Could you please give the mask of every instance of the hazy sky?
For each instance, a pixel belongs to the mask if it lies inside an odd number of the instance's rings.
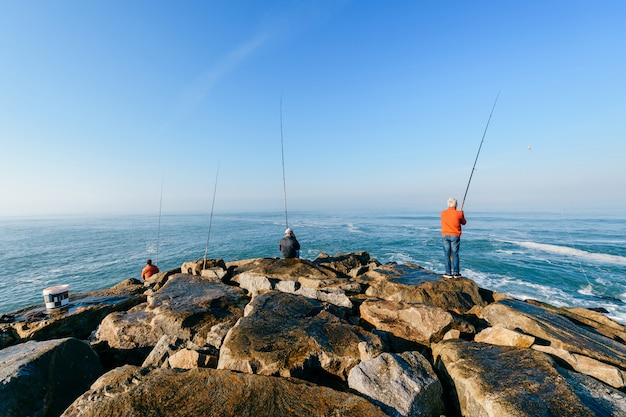
[[[622,1],[271,1],[95,1],[0,1],[0,215],[156,213],[162,201],[163,213],[210,211],[219,166],[215,211],[283,210],[283,181],[281,149],[281,101],[288,209],[322,209],[440,210],[450,195],[462,199],[491,108],[500,93],[469,190],[464,210],[545,210],[580,211],[609,208],[626,215],[626,2]]]

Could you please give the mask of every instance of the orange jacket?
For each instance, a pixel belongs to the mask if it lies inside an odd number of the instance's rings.
[[[463,211],[457,211],[455,207],[451,207],[441,212],[441,224],[442,228],[441,231],[442,235],[461,236],[462,231],[460,226],[466,224]]]
[[[143,268],[142,273],[142,279],[145,280],[147,279],[154,274],[159,272],[159,268],[155,265],[147,265]]]

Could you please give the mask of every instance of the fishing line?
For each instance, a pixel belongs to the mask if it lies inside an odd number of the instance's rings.
[[[158,228],[157,237],[156,254],[155,265],[158,265],[159,252],[160,238],[161,216],[162,210],[162,206],[163,188],[164,180],[162,176],[161,189],[160,198],[159,211]]]
[[[490,121],[498,99],[500,92],[498,92],[492,108],[481,140],[475,160],[470,175],[468,182],[462,202],[461,211],[463,210],[464,205],[465,201],[469,188],[476,165],[479,156]]]
[[[560,214],[561,216],[561,220],[564,225],[570,241],[570,244],[574,249],[579,250],[575,245],[568,225],[563,216],[563,215],[562,211]],[[591,288],[593,290],[593,286],[590,281],[582,265],[582,263],[580,259],[580,256],[576,256],[579,265],[579,269],[580,271],[583,275]]]
[[[284,197],[285,222],[286,228],[289,228],[288,221],[287,201],[286,186],[285,163],[284,160],[284,148],[283,131],[282,112],[282,108],[283,94],[281,90],[280,105],[280,124],[281,142],[282,164],[283,181]]]
[[[206,244],[205,248],[203,268],[204,269],[206,268],[206,264],[210,237],[213,217],[215,200],[217,185],[219,173],[219,162],[218,164],[214,188],[210,218],[208,231]]]

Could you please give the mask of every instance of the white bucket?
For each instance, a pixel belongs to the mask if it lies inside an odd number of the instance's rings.
[[[43,292],[44,301],[47,309],[52,310],[61,308],[65,306],[69,303],[69,285],[59,285],[44,289]]]

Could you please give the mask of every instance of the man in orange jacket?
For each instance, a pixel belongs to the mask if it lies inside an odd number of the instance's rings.
[[[144,281],[151,277],[154,274],[159,272],[159,268],[155,265],[152,264],[152,260],[148,259],[145,266],[142,271],[142,275],[141,276]]]
[[[466,224],[463,211],[457,211],[457,200],[452,197],[448,199],[448,209],[441,211],[441,230],[443,241],[445,268],[444,278],[460,277],[459,258],[460,238],[462,231],[460,226]]]

